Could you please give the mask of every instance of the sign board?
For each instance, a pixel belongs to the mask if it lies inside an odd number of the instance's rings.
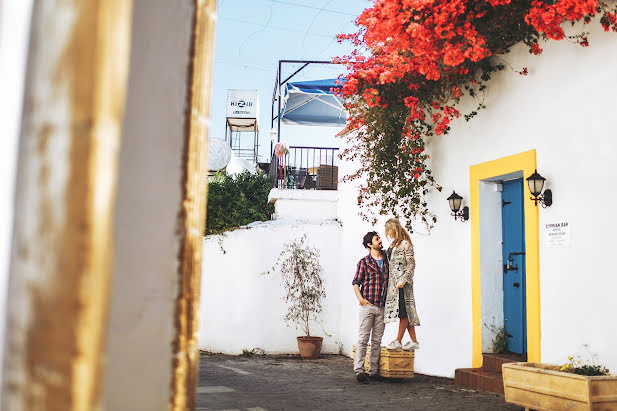
[[[257,119],[259,114],[258,107],[258,94],[257,90],[228,90],[227,96],[226,117],[231,118]]]
[[[568,222],[559,222],[553,223],[544,224],[544,236],[546,244],[550,247],[568,247],[570,244],[570,226]]]

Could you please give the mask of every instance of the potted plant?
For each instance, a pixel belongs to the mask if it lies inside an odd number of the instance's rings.
[[[589,410],[596,409],[617,410],[617,375],[610,375],[608,369],[597,364],[595,356],[591,355],[588,360],[581,360],[580,356],[575,356],[568,357],[568,363],[561,366],[536,363],[510,363],[502,365],[505,397],[506,401],[529,409],[540,410],[570,409]]]
[[[286,243],[274,266],[264,274],[277,271],[281,272],[281,280],[284,291],[283,299],[288,306],[287,312],[284,318],[287,323],[294,323],[303,330],[304,335],[297,337],[298,348],[303,359],[314,359],[319,357],[321,349],[323,338],[311,335],[310,328],[310,321],[318,320],[318,316],[322,311],[322,299],[326,296],[324,286],[323,269],[319,261],[320,256],[319,251],[308,243],[306,233],[302,237]]]

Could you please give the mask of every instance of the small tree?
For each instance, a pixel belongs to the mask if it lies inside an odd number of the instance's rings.
[[[317,320],[319,315],[322,311],[322,298],[326,297],[324,286],[323,275],[323,269],[319,261],[320,256],[319,251],[308,243],[306,233],[302,237],[286,243],[275,264],[271,269],[263,273],[267,275],[278,270],[281,274],[281,281],[285,292],[283,299],[288,306],[288,310],[284,318],[287,323],[294,323],[302,328],[307,337],[311,335],[309,326],[310,320]]]

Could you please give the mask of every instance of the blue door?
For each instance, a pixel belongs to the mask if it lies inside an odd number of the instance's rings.
[[[526,353],[526,284],[524,224],[523,192],[523,178],[503,182],[502,203],[502,236],[503,244],[502,248],[503,260],[504,324],[508,342],[507,347],[508,351],[520,354]]]

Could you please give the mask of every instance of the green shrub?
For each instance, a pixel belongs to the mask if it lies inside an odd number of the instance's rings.
[[[268,197],[271,187],[270,182],[264,173],[252,174],[247,171],[234,177],[219,172],[209,183],[205,235],[218,234],[252,222],[269,220],[271,215],[274,211],[274,206],[268,203]]]

